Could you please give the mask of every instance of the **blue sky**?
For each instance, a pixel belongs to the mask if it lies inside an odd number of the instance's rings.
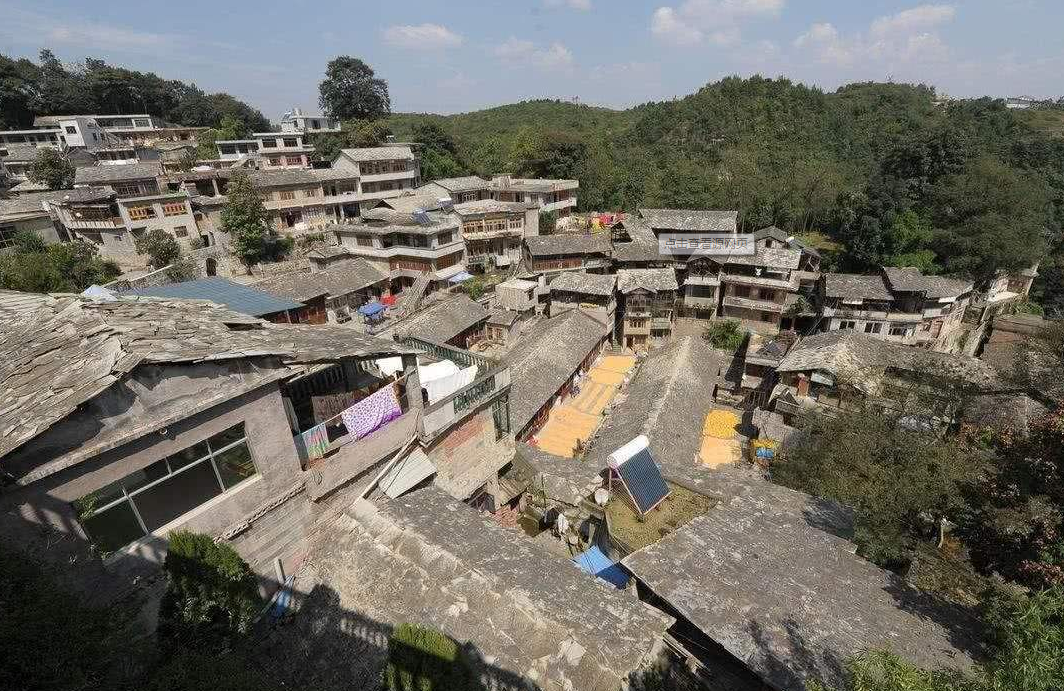
[[[394,110],[452,113],[530,98],[580,98],[584,103],[623,106],[686,95],[706,83],[730,74],[783,76],[827,89],[855,80],[923,81],[955,96],[1028,94],[1043,97],[1064,95],[1064,2],[1060,0],[961,0],[925,3],[885,0],[439,0],[295,2],[109,0],[100,4],[69,0],[0,1],[0,53],[30,56],[49,46],[65,61],[90,56],[235,94],[274,119],[293,105],[316,109],[317,87],[328,59],[341,53],[362,57],[389,82]]]

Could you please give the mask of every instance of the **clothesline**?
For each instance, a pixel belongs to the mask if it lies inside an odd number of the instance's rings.
[[[327,425],[331,423],[336,419],[341,417],[344,411],[340,412],[316,424],[308,429],[321,425]],[[385,386],[395,386],[406,379],[406,375],[404,375],[395,380],[387,383]],[[376,389],[372,392],[368,394],[365,398],[374,394],[384,388],[384,385]],[[399,397],[397,388],[396,393],[397,397]],[[357,402],[356,400],[352,405]]]

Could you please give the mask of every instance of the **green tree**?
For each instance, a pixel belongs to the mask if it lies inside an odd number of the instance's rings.
[[[711,323],[704,331],[703,336],[714,347],[731,352],[735,352],[742,346],[746,339],[746,335],[739,321],[734,319],[727,319]]]
[[[181,247],[173,236],[160,229],[153,229],[135,239],[135,246],[137,253],[147,255],[153,268],[160,269],[177,261],[181,256]]]
[[[245,171],[237,171],[232,175],[227,190],[227,201],[221,215],[222,227],[230,234],[233,251],[249,271],[252,266],[262,261],[280,259],[287,255],[293,244],[290,238],[279,237],[268,225],[268,214],[261,197],[254,189],[249,176]]]
[[[69,189],[73,187],[75,172],[75,167],[62,153],[57,150],[49,148],[39,148],[36,157],[27,170],[27,176],[31,181],[48,186],[48,190],[56,190]]]
[[[164,568],[167,576],[167,588],[160,605],[159,618],[159,636],[164,642],[184,648],[216,649],[232,643],[245,633],[261,605],[256,578],[245,561],[228,545],[215,543],[210,536],[183,531],[171,532]]]
[[[100,259],[95,246],[85,241],[78,241],[48,245],[34,233],[23,231],[16,235],[13,251],[0,256],[0,287],[27,292],[79,292],[94,284],[105,284],[121,274],[119,268],[113,262]]]
[[[860,554],[881,566],[897,568],[908,564],[916,541],[934,531],[938,519],[944,517],[956,519],[964,506],[964,487],[978,476],[983,462],[977,454],[960,452],[957,444],[944,441],[929,431],[914,430],[901,423],[907,415],[875,409],[859,409],[840,412],[836,416],[812,415],[801,421],[802,434],[799,441],[780,455],[772,467],[772,479],[776,483],[818,496],[831,498],[852,507],[856,514],[856,541]]]
[[[362,60],[349,56],[339,56],[328,63],[324,79],[319,85],[319,104],[325,113],[343,120],[369,120],[378,119],[388,114],[391,106],[387,82],[375,76],[374,70]]]
[[[540,235],[549,235],[554,234],[557,230],[557,223],[558,217],[556,211],[540,211],[538,218],[538,230]]]
[[[934,232],[929,220],[919,215],[911,208],[896,217],[887,233],[887,255],[884,263],[889,266],[904,267],[915,267],[926,273],[934,274],[940,270],[936,262],[936,254],[931,247],[934,240]]]
[[[478,691],[482,689],[468,660],[458,643],[440,631],[416,624],[404,623],[395,628],[388,641],[388,663],[383,675],[383,686],[386,691]]]

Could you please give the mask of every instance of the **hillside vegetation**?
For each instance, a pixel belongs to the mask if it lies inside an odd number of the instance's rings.
[[[686,98],[617,111],[554,101],[532,101],[452,116],[396,114],[388,122],[397,138],[414,137],[427,127],[444,132],[453,141],[454,161],[444,168],[455,174],[499,172],[580,179],[582,210],[633,210],[641,207],[738,208],[746,231],[773,225],[801,234],[817,233],[842,247],[828,262],[839,270],[866,271],[881,265],[915,265],[928,272],[959,274],[983,281],[999,269],[1016,270],[1041,261],[1040,297],[1055,305],[1060,281],[1056,262],[1064,213],[1064,110],[1011,111],[1001,101],[985,99],[937,103],[933,89],[921,85],[859,82],[828,93],[783,79],[748,78],[729,78],[706,86]]]

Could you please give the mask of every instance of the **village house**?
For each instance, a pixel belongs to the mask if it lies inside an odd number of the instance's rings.
[[[280,132],[297,132],[305,134],[313,134],[327,132],[340,132],[340,119],[320,114],[312,114],[304,113],[300,107],[294,107],[293,109],[283,114],[280,123]]]
[[[359,308],[390,294],[390,279],[363,259],[348,257],[324,268],[303,272],[291,272],[264,279],[254,285],[258,289],[302,303],[308,311],[307,321],[311,323],[341,323],[349,321],[355,316]]]
[[[617,272],[617,291],[620,296],[619,308],[621,315],[618,321],[620,329],[616,339],[625,348],[635,350],[648,350],[652,344],[666,341],[671,336],[675,317],[678,286],[675,271],[670,268],[654,269],[622,269]]]
[[[399,340],[411,338],[459,347],[465,349],[482,340],[485,335],[485,326],[489,316],[489,311],[463,293],[459,293],[438,299],[395,325],[395,337]]]
[[[34,550],[49,563],[62,564],[60,576],[95,597],[111,600],[131,588],[147,588],[157,597],[159,580],[151,577],[165,555],[167,533],[180,528],[206,533],[233,546],[271,590],[304,559],[314,528],[372,489],[384,474],[412,456],[429,461],[424,475],[461,500],[492,482],[514,454],[507,407],[509,372],[495,361],[427,341],[414,346],[366,337],[342,327],[272,324],[207,302],[122,296],[106,301],[8,292],[0,296],[4,348],[11,356],[1,365],[5,399],[19,402],[5,412],[7,433],[0,442],[4,482],[0,488],[0,534]],[[478,370],[470,384],[453,387],[426,406],[418,369],[444,358]],[[377,428],[347,428],[337,413],[373,394],[391,401],[392,411]],[[381,362],[397,360],[385,375]]]
[[[354,173],[358,180],[358,195],[364,210],[372,207],[377,200],[389,199],[416,188],[420,185],[420,162],[410,146],[380,146],[376,147],[343,149],[331,165],[334,170]]]
[[[454,204],[453,209],[461,220],[462,235],[466,250],[465,262],[468,269],[482,273],[510,267],[519,263],[522,257],[522,241],[524,237],[538,235],[539,212],[534,205],[522,202],[502,202],[491,200],[482,200]]]
[[[739,394],[743,400],[743,404],[745,409],[766,408],[777,383],[777,370],[783,359],[797,340],[797,335],[791,332],[769,337],[754,332],[749,335],[743,355],[743,368],[739,386]]]
[[[7,184],[12,185],[28,181],[27,171],[36,158],[39,150],[31,144],[0,144],[0,168],[7,179]]]
[[[808,408],[829,413],[844,409],[854,409],[869,404],[924,420],[929,424],[950,423],[962,412],[958,407],[968,403],[957,389],[960,384],[973,389],[989,389],[997,380],[997,372],[976,358],[929,351],[884,340],[873,335],[849,330],[835,330],[802,338],[790,350],[776,368],[778,383],[773,390],[769,407],[783,415],[788,423]]]
[[[923,347],[942,352],[953,352],[960,349],[963,318],[974,288],[970,281],[923,275],[915,268],[884,267],[879,274],[865,275],[826,273],[821,276],[819,287],[819,306],[821,329],[825,331],[850,330],[868,334],[892,342]]]
[[[782,329],[792,328],[793,318],[799,306],[799,284],[798,269],[801,259],[801,251],[777,247],[768,247],[759,241],[753,255],[737,254],[708,257],[721,266],[719,277],[721,298],[719,317],[739,319],[748,330],[771,334],[777,333]]]
[[[39,116],[34,119],[34,128],[57,128],[61,130],[65,147],[93,149],[117,145],[150,146],[159,142],[194,141],[197,135],[209,128],[203,127],[188,127],[167,123],[157,117],[146,114],[113,115],[65,115]]]
[[[522,321],[524,317],[521,313],[505,309],[492,309],[489,313],[485,326],[485,340],[505,346],[510,345],[518,338]]]
[[[49,203],[68,191],[59,192],[41,192],[25,193],[13,199],[0,199],[0,249],[11,247],[17,233],[27,231],[35,234],[49,244],[58,242],[67,236],[61,236],[49,210]]]
[[[437,198],[450,197],[455,204],[485,200],[529,204],[533,205],[542,213],[554,212],[558,218],[568,217],[577,205],[576,192],[579,188],[579,182],[575,180],[516,178],[508,174],[496,174],[489,180],[476,176],[438,179],[420,186],[417,193],[432,196]]]
[[[524,238],[524,263],[528,271],[534,274],[548,276],[568,271],[586,271],[605,273],[610,265],[611,244],[608,234],[604,233],[595,234],[564,234],[529,236]]]
[[[553,406],[569,397],[582,376],[591,368],[606,342],[604,323],[577,308],[537,323],[535,329],[515,344],[504,358],[510,369],[512,381],[511,406],[511,422],[517,439],[522,440],[534,435],[546,421]]]
[[[617,302],[616,294],[617,276],[609,274],[594,274],[574,272],[565,272],[555,277],[549,285],[549,316],[553,317],[572,309],[580,309],[590,314],[600,321],[604,323],[607,337],[612,338],[615,327]]]
[[[526,315],[539,311],[540,303],[540,298],[543,292],[543,288],[539,282],[518,278],[512,278],[495,286],[495,299],[499,307],[507,310]]]
[[[395,293],[413,285],[423,275],[432,289],[448,286],[451,279],[464,272],[464,247],[462,242],[460,221],[455,215],[439,212],[424,212],[404,213],[385,208],[378,208],[363,212],[361,223],[330,227],[340,245],[353,255],[364,259],[391,278]]]

